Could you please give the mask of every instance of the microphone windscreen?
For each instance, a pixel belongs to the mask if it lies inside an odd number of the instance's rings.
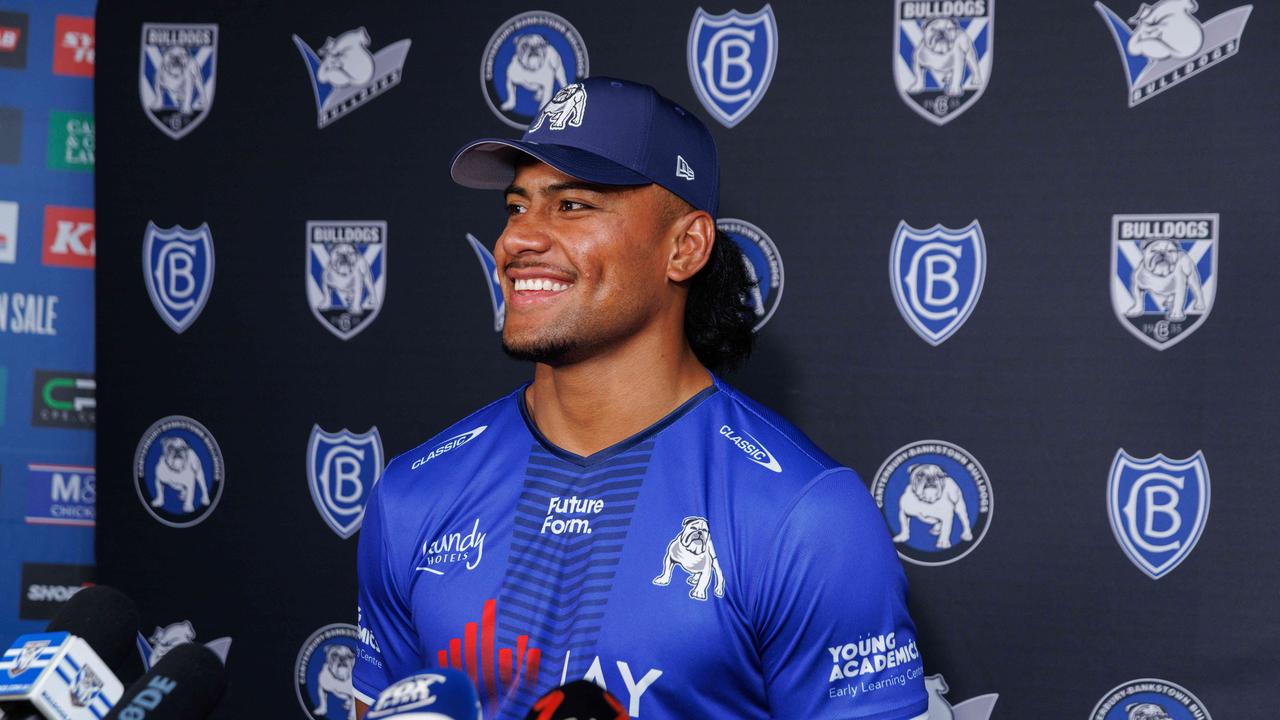
[[[172,648],[159,662],[127,689],[115,707],[105,716],[103,720],[117,720],[121,718],[145,718],[149,720],[198,720],[208,717],[217,705],[226,689],[225,667],[217,655],[203,645],[192,643],[185,643]]]
[[[470,677],[458,670],[446,669],[425,669],[399,680],[382,691],[365,716],[365,720],[481,720],[482,716],[477,691]]]
[[[84,640],[123,683],[137,676],[138,660],[135,640],[140,622],[139,612],[135,603],[121,591],[108,586],[96,585],[79,590],[59,609],[47,626],[47,632],[65,631]]]
[[[629,712],[615,697],[593,682],[586,680],[577,680],[552,690],[535,702],[524,720],[628,720]]]

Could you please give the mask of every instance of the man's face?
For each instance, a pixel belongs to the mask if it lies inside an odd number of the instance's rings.
[[[645,329],[672,299],[668,290],[667,269],[673,246],[671,202],[668,192],[655,185],[628,187],[591,185],[539,162],[520,166],[506,196],[508,223],[494,250],[507,306],[502,345],[513,357],[552,364],[571,363],[608,350]]]

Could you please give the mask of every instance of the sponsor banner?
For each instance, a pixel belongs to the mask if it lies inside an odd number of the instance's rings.
[[[23,112],[22,108],[0,106],[0,165],[15,165],[21,163],[21,154],[23,123]]]
[[[480,79],[485,101],[496,116],[503,122],[516,129],[525,130],[559,91],[589,76],[589,63],[586,45],[581,35],[571,23],[561,16],[546,11],[531,11],[511,17],[499,26],[487,43],[482,57]]]
[[[93,78],[95,69],[95,21],[93,17],[58,15],[55,21],[53,68],[55,74]]]
[[[66,371],[36,370],[34,375],[31,422],[33,426],[93,430],[96,422],[96,385],[93,374]]]
[[[2,10],[0,14],[0,68],[19,70],[25,68],[27,64],[29,17],[27,13]]]
[[[95,267],[96,241],[95,214],[93,208],[77,208],[46,205],[44,215],[44,235],[42,247],[42,261],[44,265],[89,269]]]
[[[744,13],[734,9],[724,14],[712,15],[699,6],[694,15],[687,38],[686,60],[691,81],[698,97],[705,109],[724,126],[732,128],[746,118],[762,100],[771,82],[777,62],[778,46],[778,31],[777,22],[769,3],[755,13]]]
[[[11,201],[0,201],[0,263],[13,264],[16,260],[18,234],[19,203]]]
[[[24,563],[21,572],[19,615],[22,620],[50,620],[60,607],[78,591],[93,584],[94,569],[93,565]]]
[[[29,524],[61,525],[91,527],[95,526],[96,510],[96,475],[94,467],[66,465],[56,465],[32,463],[27,465],[27,495],[25,522]]]
[[[47,164],[51,169],[92,171],[94,167],[94,117],[92,113],[79,113],[52,111],[50,114],[47,153]]]
[[[49,294],[0,291],[0,333],[52,336],[57,336],[56,321],[58,317],[59,296]]]

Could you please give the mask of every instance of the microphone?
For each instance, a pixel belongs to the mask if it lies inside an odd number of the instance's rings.
[[[627,710],[614,696],[598,685],[588,680],[578,680],[566,684],[550,691],[536,701],[524,720],[628,720],[629,714]]]
[[[20,636],[0,659],[0,670],[6,671],[0,678],[0,711],[7,720],[54,718],[61,720],[97,720],[112,708],[124,690],[117,674],[127,669],[132,655],[132,639],[139,621],[137,606],[119,590],[105,586],[93,586],[77,592],[57,613],[44,632]]]
[[[215,653],[203,645],[195,643],[184,643],[173,648],[127,690],[103,720],[196,720],[207,718],[218,704],[225,690],[226,681],[223,663]]]
[[[400,680],[383,690],[365,716],[365,720],[483,720],[480,704],[475,686],[466,674],[452,669],[425,669]]]

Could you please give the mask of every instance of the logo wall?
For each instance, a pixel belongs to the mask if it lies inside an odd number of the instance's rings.
[[[749,276],[756,284],[751,293],[748,303],[757,319],[752,330],[758,332],[772,317],[781,299],[784,287],[784,269],[777,247],[765,232],[750,222],[734,218],[722,218],[717,221],[717,229],[723,232],[733,240],[742,253]]]
[[[153,305],[164,322],[177,333],[181,333],[191,326],[203,309],[211,291],[215,269],[213,239],[207,222],[192,230],[177,225],[163,230],[152,222],[148,222],[143,244],[143,266],[145,283]]]
[[[732,128],[746,118],[762,100],[769,86],[777,64],[778,42],[777,21],[769,4],[749,15],[734,9],[722,15],[712,15],[699,6],[690,25],[687,43],[687,66],[695,92],[706,110],[724,126]]]
[[[306,227],[306,288],[309,304],[316,319],[328,330],[342,340],[349,340],[372,323],[381,310],[385,296],[387,268],[387,223],[383,221],[308,221]]]
[[[181,139],[205,120],[213,103],[216,74],[218,28],[217,24],[176,24],[144,23],[142,28],[141,51],[139,76],[141,101],[148,118],[164,133],[175,140]]]
[[[1194,15],[1199,5],[1193,0],[1159,0],[1152,3],[1142,3],[1134,15],[1126,21],[1101,2],[1095,2],[1094,6],[1107,25],[1117,46],[1126,74],[1130,108],[1139,104],[1236,54],[1239,49],[1241,37],[1252,10],[1252,5],[1241,6],[1218,15],[1202,24]]]
[[[895,13],[894,76],[899,95],[910,108],[926,119],[940,126],[954,119],[974,105],[984,92],[990,80],[994,53],[994,0],[958,0],[954,2],[932,2],[917,0],[896,0]]]
[[[360,527],[369,495],[383,470],[383,449],[376,425],[362,434],[353,433],[345,428],[335,433],[328,432],[316,425],[312,428],[307,451],[307,477],[312,498],[322,518],[331,529],[343,539],[351,537]]]
[[[1115,215],[1112,222],[1111,283],[1112,306],[1117,318],[1131,334],[1159,351],[1179,343],[1200,327],[1211,311],[1216,293],[1219,218],[1216,213],[1200,214],[1161,214]]]
[[[896,304],[910,327],[929,344],[936,346],[948,339],[966,322],[977,304],[984,284],[987,264],[985,240],[977,219],[958,231],[938,224],[926,230],[917,229],[902,221],[898,225],[890,250],[890,278]]]
[[[1152,678],[1141,678],[1124,683],[1107,692],[1090,713],[1089,720],[1212,720],[1206,708],[1198,698],[1185,688],[1169,681]]]
[[[315,98],[318,128],[323,128],[384,93],[399,83],[403,74],[403,68],[411,43],[409,39],[398,40],[375,52],[370,51],[371,38],[363,26],[332,37],[328,37],[317,52],[296,35],[292,37],[308,68]]]
[[[303,643],[295,662],[295,692],[306,716],[314,720],[346,720],[354,715],[356,696],[352,682],[357,646],[357,628],[352,624],[334,623],[320,628]]]
[[[486,44],[480,70],[481,87],[487,104],[498,118],[511,127],[523,130],[538,116],[541,109],[563,88],[589,76],[589,61],[585,42],[575,27],[562,17],[551,12],[533,11],[517,15],[502,23]]]
[[[1210,505],[1210,479],[1207,464],[1202,452],[1181,460],[1171,459],[1162,454],[1147,458],[1137,458],[1120,449],[1114,458],[1108,481],[1107,500],[1110,523],[1115,537],[1130,560],[1152,579],[1159,579],[1174,569],[1191,553],[1204,530]]]
[[[170,527],[185,528],[199,524],[212,513],[221,498],[225,479],[225,468],[222,453],[215,439],[206,427],[192,418],[175,415],[163,418],[152,424],[143,435],[136,449],[133,467],[135,489],[145,510],[159,522]]]
[[[490,250],[473,235],[469,233],[465,236],[473,250],[482,268],[486,281],[494,317],[493,327],[495,332],[501,332],[505,322],[505,301],[495,259]]]

